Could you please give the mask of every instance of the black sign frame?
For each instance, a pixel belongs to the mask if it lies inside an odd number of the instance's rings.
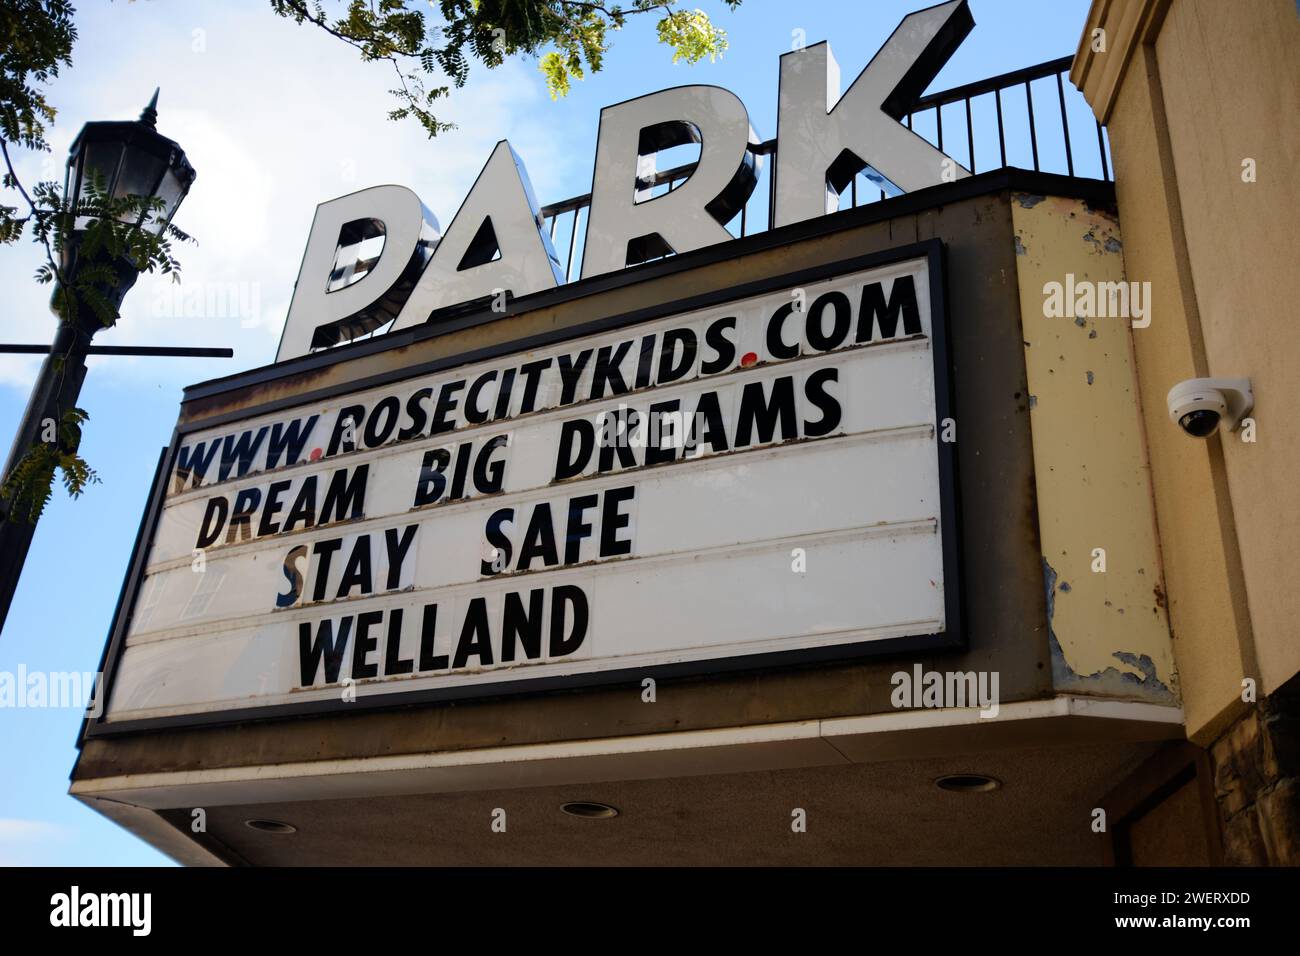
[[[965,649],[966,645],[962,579],[960,571],[960,513],[956,443],[937,439],[946,630],[936,633],[569,675],[526,677],[479,684],[358,695],[355,700],[328,699],[110,722],[106,718],[116,672],[125,647],[126,633],[143,583],[146,561],[163,508],[167,487],[183,438],[190,433],[379,386],[642,323],[667,316],[912,259],[926,258],[931,311],[931,350],[934,366],[936,430],[947,419],[956,420],[946,287],[946,251],[941,239],[929,239],[743,284],[398,369],[319,390],[177,425],[160,459],[130,559],[100,667],[101,680],[96,692],[100,715],[85,717],[77,745],[91,738],[278,719],[401,708],[463,700],[527,696],[590,688],[638,684],[647,677],[659,680],[753,672]],[[230,380],[230,390],[242,380],[254,386],[267,370],[256,369]],[[682,257],[681,268],[698,267],[694,257]],[[409,343],[395,340],[391,348]]]

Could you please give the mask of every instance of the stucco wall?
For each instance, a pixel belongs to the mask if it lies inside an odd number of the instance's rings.
[[[1300,284],[1294,223],[1300,213],[1300,187],[1291,173],[1300,148],[1300,16],[1291,0],[1227,4],[1210,0],[1096,0],[1083,31],[1072,74],[1110,135],[1128,278],[1152,282],[1154,302],[1153,324],[1133,336],[1173,632],[1189,737],[1206,745],[1244,712],[1243,679],[1253,677],[1268,694],[1298,671],[1300,654],[1294,623],[1300,605],[1287,552],[1300,523],[1300,498],[1294,490],[1300,452],[1290,410],[1300,406],[1300,370],[1288,331]],[[1236,434],[1196,442],[1168,421],[1165,397],[1170,387],[1186,378],[1210,376],[1251,377],[1256,394],[1257,442],[1244,444]],[[1254,159],[1255,182],[1242,180],[1245,159]]]
[[[1300,669],[1300,597],[1294,560],[1294,540],[1300,529],[1300,425],[1294,417],[1300,406],[1300,364],[1293,331],[1300,294],[1300,184],[1295,175],[1300,153],[1300,12],[1291,0],[1225,4],[1211,0],[1179,0],[1172,4],[1155,43],[1190,262],[1210,376],[1251,377],[1257,401],[1258,441],[1252,444],[1226,435],[1222,443],[1249,604],[1261,690],[1270,694]],[[1243,161],[1254,159],[1256,182],[1243,181]]]
[[[1130,67],[1109,124],[1124,233],[1127,275],[1152,283],[1153,311],[1151,325],[1134,331],[1133,342],[1153,484],[1175,655],[1182,680],[1184,710],[1189,737],[1206,743],[1242,711],[1241,678],[1251,664],[1251,634],[1231,505],[1220,451],[1211,443],[1190,440],[1169,421],[1164,397],[1172,383],[1207,374],[1190,266],[1182,249],[1182,224],[1176,180],[1164,171],[1173,169],[1166,134],[1152,119],[1162,103],[1154,59],[1139,54]]]

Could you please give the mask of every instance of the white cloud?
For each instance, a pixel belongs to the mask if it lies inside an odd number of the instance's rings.
[[[67,839],[74,832],[65,826],[44,821],[16,818],[0,818],[0,844],[37,842],[42,841]]]
[[[534,65],[513,61],[494,71],[476,69],[470,82],[441,104],[440,118],[460,123],[461,129],[429,141],[414,121],[388,122],[393,76],[387,63],[361,63],[356,52],[320,31],[278,19],[261,3],[230,8],[187,2],[174,5],[132,4],[82,11],[73,68],[54,90],[60,123],[51,139],[58,161],[44,160],[44,170],[57,169],[80,121],[132,117],[160,81],[159,130],[183,145],[199,175],[175,222],[198,239],[198,245],[179,247],[183,282],[145,274],[127,297],[119,326],[97,336],[96,343],[231,346],[237,352],[234,361],[113,357],[95,362],[94,374],[131,382],[181,384],[272,362],[316,204],[368,186],[392,182],[411,186],[446,227],[498,139],[508,138],[528,164],[540,202],[565,198],[555,193],[575,162],[585,166],[589,159],[571,157]],[[0,318],[0,338],[9,341],[48,343],[54,328],[46,304],[50,292],[30,280],[40,257],[35,249],[0,248],[0,280],[12,292]],[[27,389],[38,361],[0,356],[0,383]],[[28,156],[22,175],[33,179],[42,168],[42,159]],[[203,30],[203,52],[195,52],[195,29]]]
[[[16,818],[0,818],[0,866],[11,867],[40,865],[49,855],[49,843],[65,843],[75,836],[75,831],[70,827],[44,821]]]
[[[0,384],[12,386],[17,389],[25,391],[31,387],[40,364],[40,357],[32,355],[0,354]]]

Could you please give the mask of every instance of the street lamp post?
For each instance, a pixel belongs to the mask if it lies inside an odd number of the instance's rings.
[[[158,91],[136,121],[87,122],[70,148],[64,194],[74,217],[60,250],[60,274],[70,281],[84,267],[108,265],[115,280],[96,289],[116,310],[140,274],[138,265],[127,257],[114,258],[102,249],[84,250],[81,241],[87,222],[75,214],[92,181],[101,183],[108,198],[153,197],[163,200],[162,210],[143,214],[135,224],[155,234],[165,229],[193,182],[196,174],[179,145],[156,131]],[[75,407],[86,372],[86,361],[94,334],[104,327],[91,307],[79,307],[72,311],[54,309],[60,320],[48,357],[44,360],[4,468],[4,482],[33,447],[44,441],[65,442],[58,427],[65,413]],[[4,624],[36,527],[25,515],[10,515],[6,502],[0,499],[0,630]],[[57,302],[61,291],[56,289],[53,302]]]

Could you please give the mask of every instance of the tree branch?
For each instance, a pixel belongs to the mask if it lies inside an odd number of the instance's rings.
[[[6,141],[0,137],[0,151],[3,155],[7,169],[9,180],[29,206],[29,218],[40,220],[48,214],[39,209],[21,182],[17,174],[8,150]],[[47,236],[41,232],[39,238],[46,251],[47,261],[56,278],[63,285],[64,279]]]

